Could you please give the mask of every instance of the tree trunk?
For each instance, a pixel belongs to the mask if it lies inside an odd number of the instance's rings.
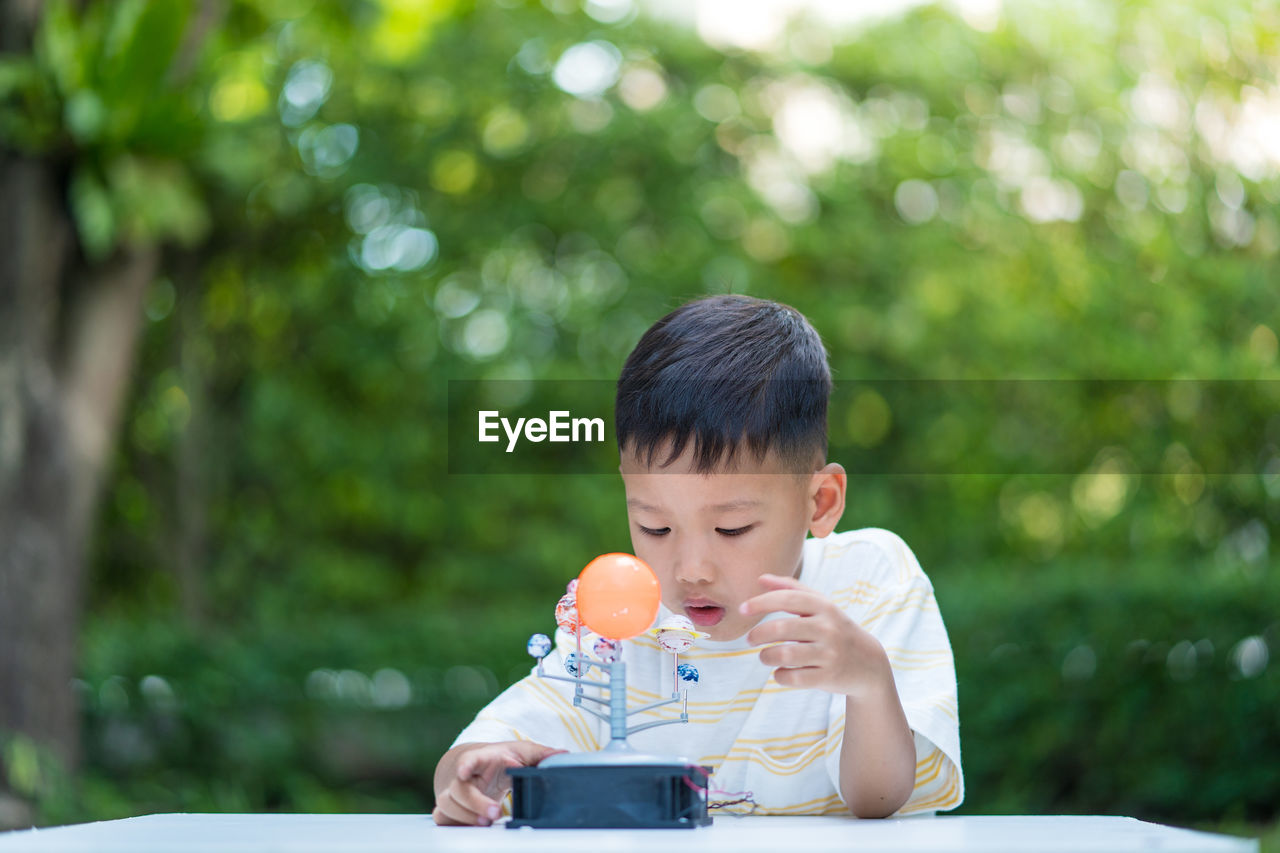
[[[76,714],[68,682],[74,670],[76,618],[80,585],[78,551],[69,504],[73,491],[73,464],[54,361],[59,283],[72,243],[49,167],[36,161],[9,156],[0,161],[0,230],[9,249],[0,255],[0,732],[26,734],[50,746],[67,761],[76,756]]]
[[[114,447],[142,321],[142,303],[159,261],[158,245],[121,246],[107,262],[88,264],[80,248],[67,202],[66,181],[76,151],[64,148],[45,154],[22,154],[0,147],[0,736],[18,734],[29,737],[71,766],[78,759],[79,712],[71,682],[75,674],[87,548],[95,518],[102,477]],[[29,55],[43,5],[39,0],[0,0],[0,53]],[[187,37],[186,49],[193,53],[222,16],[224,3],[206,0]],[[204,545],[197,503],[180,502],[192,537],[182,556],[190,572]],[[193,68],[190,57],[185,66],[171,69],[174,84]],[[0,796],[8,783],[0,763]]]
[[[6,248],[0,254],[0,733],[28,735],[70,765],[78,759],[78,712],[71,684],[76,668],[85,556],[103,471],[113,445],[140,326],[141,302],[156,265],[156,250],[123,250],[108,263],[89,268],[81,263],[57,164],[0,150],[0,231]]]
[[[209,463],[208,430],[205,422],[206,390],[204,355],[200,350],[198,330],[202,320],[198,289],[194,284],[198,279],[198,260],[186,253],[178,262],[166,261],[166,268],[179,267],[180,277],[174,318],[176,355],[190,408],[190,418],[179,436],[173,476],[174,540],[171,551],[184,623],[199,628],[204,627],[207,614],[204,579],[208,538],[207,507]]]

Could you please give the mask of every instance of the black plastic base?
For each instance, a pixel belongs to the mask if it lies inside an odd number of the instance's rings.
[[[706,799],[710,768],[674,763],[669,765],[625,765],[511,768],[508,772],[512,779],[512,816],[506,827],[565,828],[691,828],[711,824]]]

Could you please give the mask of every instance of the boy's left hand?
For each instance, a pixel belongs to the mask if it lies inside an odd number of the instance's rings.
[[[759,657],[763,664],[775,667],[774,678],[781,686],[820,689],[833,693],[854,696],[886,684],[892,686],[892,671],[883,648],[877,640],[821,594],[788,577],[766,574],[759,578],[766,591],[742,603],[739,611],[745,615],[785,612],[794,614],[796,618],[778,619],[756,625],[746,636],[751,645],[779,644],[761,650]]]

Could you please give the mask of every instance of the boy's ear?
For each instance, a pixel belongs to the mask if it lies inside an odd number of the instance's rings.
[[[829,463],[812,475],[809,482],[808,491],[810,515],[809,522],[809,530],[815,538],[824,538],[833,532],[844,512],[847,483],[847,475],[844,468],[838,463]]]

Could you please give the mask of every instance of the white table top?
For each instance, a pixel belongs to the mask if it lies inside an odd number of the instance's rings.
[[[1185,851],[1236,853],[1259,850],[1257,841],[1185,830],[1115,816],[949,816],[875,820],[834,817],[717,817],[712,826],[689,830],[509,830],[504,827],[436,827],[426,815],[319,814],[161,814],[120,820],[0,834],[0,853],[17,851],[202,853],[206,851],[394,851],[577,851],[675,850],[780,851],[850,850],[858,853],[928,851]]]

